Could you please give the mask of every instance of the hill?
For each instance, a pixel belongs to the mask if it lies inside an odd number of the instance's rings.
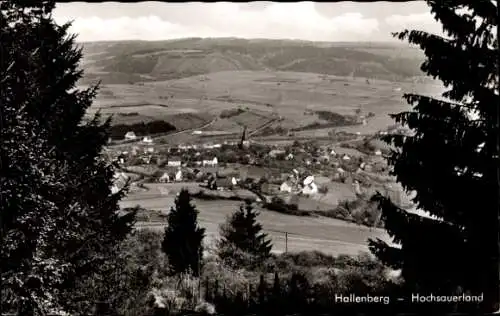
[[[374,43],[331,43],[285,40],[254,40],[227,38],[204,39],[200,38],[185,39],[162,41],[137,41],[93,42],[83,43],[84,60],[82,66],[86,71],[82,83],[86,84],[97,79],[106,84],[123,84],[159,80],[176,79],[222,71],[275,71],[315,73],[328,75],[360,77],[399,81],[422,75],[419,67],[422,61],[422,56],[419,50],[398,44]]]

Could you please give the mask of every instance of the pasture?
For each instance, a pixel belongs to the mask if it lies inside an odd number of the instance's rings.
[[[375,115],[368,119],[367,125],[340,127],[336,129],[354,132],[373,133],[394,123],[388,115],[410,109],[402,98],[403,92],[417,92],[427,94],[435,94],[440,88],[432,85],[407,82],[396,83],[380,80],[372,80],[368,83],[362,78],[327,76],[309,73],[252,71],[224,71],[201,76],[194,76],[180,79],[142,83],[133,85],[119,84],[110,84],[103,87],[90,111],[95,112],[98,108],[103,114],[137,112],[141,117],[161,119],[175,125],[178,115],[191,116],[218,116],[223,110],[242,108],[248,111],[234,117],[218,120],[206,130],[240,132],[242,124],[249,126],[249,130],[265,123],[267,119],[281,117],[280,126],[286,129],[296,128],[314,123],[328,123],[317,116],[314,111],[328,111],[344,115],[353,115],[358,110],[362,116],[371,112]],[[200,121],[192,118],[192,122],[183,123],[184,128],[196,128],[200,126]],[[315,138],[314,131],[297,132]],[[327,133],[329,129],[323,129],[322,133]]]
[[[272,239],[274,246],[274,251],[281,252],[285,251],[285,231],[288,232],[288,251],[319,250],[333,255],[342,254],[355,254],[361,251],[368,251],[367,244],[367,238],[380,238],[384,240],[389,240],[387,234],[382,230],[369,228],[329,218],[317,217],[300,217],[264,210],[260,210],[259,220]],[[179,183],[150,186],[151,191],[132,193],[121,202],[121,207],[129,207],[140,205],[145,208],[167,212],[174,203],[175,194],[183,187],[194,189],[195,184]],[[200,213],[198,218],[200,225],[206,229],[209,242],[218,236],[219,227],[231,213],[238,209],[240,202],[223,200],[215,201],[193,200]],[[140,222],[136,224],[138,228],[163,229],[165,224]]]

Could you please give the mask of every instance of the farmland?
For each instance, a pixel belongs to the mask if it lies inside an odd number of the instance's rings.
[[[318,128],[305,130],[297,133],[311,136],[326,135],[332,129],[370,134],[386,127],[394,121],[387,115],[409,109],[402,99],[403,93],[424,90],[431,94],[435,94],[439,87],[412,83],[393,83],[385,81],[371,81],[369,84],[360,79],[345,78],[332,81],[310,73],[274,73],[250,71],[231,71],[215,73],[203,76],[207,81],[200,81],[200,77],[191,77],[167,81],[147,82],[132,89],[123,85],[105,85],[104,91],[111,91],[113,99],[106,95],[99,94],[96,104],[90,112],[98,110],[105,115],[114,114],[115,124],[131,124],[140,121],[163,120],[175,126],[178,130],[199,128],[215,118],[218,120],[205,129],[212,132],[241,133],[242,126],[247,126],[251,132],[269,121],[271,127],[289,130],[317,123]],[[320,127],[331,122],[318,116],[317,112],[329,112],[345,116],[353,116],[356,110],[363,114],[374,113],[364,125]],[[219,117],[222,112],[229,109],[242,109],[241,113],[231,117],[223,118]],[[270,84],[270,80],[281,80],[281,85]]]
[[[387,115],[408,109],[401,98],[403,93],[416,92],[434,94],[442,89],[429,82],[420,83],[421,73],[418,67],[423,58],[418,50],[398,45],[351,43],[322,43],[266,40],[260,41],[232,39],[195,39],[190,39],[156,42],[85,43],[83,67],[86,75],[80,82],[83,87],[98,80],[103,83],[96,101],[89,111],[89,115],[98,110],[105,115],[114,114],[114,124],[132,124],[157,120],[162,120],[182,130],[199,128],[216,119],[206,130],[212,132],[241,133],[242,126],[247,126],[249,132],[267,123],[267,132],[274,130],[288,131],[311,127],[300,133],[312,137],[327,134],[332,129],[369,134],[393,123]],[[374,114],[365,125],[338,126],[316,114],[320,111],[331,112],[336,115],[351,116],[358,110],[360,115]],[[219,117],[221,113],[228,110],[243,110],[234,117]]]
[[[329,218],[315,217],[299,217],[262,210],[258,220],[263,223],[264,229],[272,238],[275,251],[282,252],[285,248],[284,231],[288,232],[288,251],[319,250],[333,254],[355,254],[361,251],[367,251],[367,238],[381,238],[387,240],[388,236],[382,230],[369,228]],[[174,184],[148,185],[149,191],[132,193],[120,203],[122,207],[132,207],[139,204],[143,207],[154,210],[161,210],[167,212],[174,203],[175,194],[183,187],[193,190],[197,190],[197,184],[178,183]],[[226,217],[236,210],[242,202],[234,201],[215,201],[195,200],[194,203],[200,212],[199,216],[200,226],[207,228],[207,235],[212,240],[218,236],[218,226],[224,222]],[[165,224],[138,223],[138,226],[154,229],[162,229]]]

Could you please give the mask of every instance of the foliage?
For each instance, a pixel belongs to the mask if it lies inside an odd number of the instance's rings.
[[[248,201],[240,206],[239,210],[234,213],[227,220],[225,224],[221,225],[220,230],[221,239],[219,243],[219,255],[221,259],[232,258],[239,251],[252,257],[259,263],[269,257],[272,249],[271,241],[267,239],[267,234],[261,232],[263,226],[257,220],[259,213],[255,211],[250,201]]]
[[[192,199],[187,189],[182,189],[177,196],[175,200],[175,206],[170,211],[167,218],[168,225],[165,229],[164,239],[162,243],[162,249],[168,258],[173,274],[184,273],[190,271],[195,276],[199,276],[203,250],[203,240],[205,233],[205,229],[198,226],[197,216],[199,212],[191,202]]]
[[[230,118],[236,116],[237,116],[240,114],[245,113],[245,110],[241,109],[242,108],[239,108],[235,109],[230,109],[224,110],[220,113],[219,117],[222,118]]]
[[[134,132],[137,136],[141,136],[157,134],[165,133],[175,131],[176,127],[169,123],[164,121],[156,120],[146,123],[142,122],[134,124],[115,124],[111,126],[111,130],[110,137],[114,140],[119,140],[123,139],[126,133],[130,131]]]
[[[15,1],[1,1],[0,35],[2,39],[0,69],[2,75],[0,87],[1,131],[0,155],[2,168],[0,183],[2,194],[0,210],[1,221],[0,244],[1,312],[12,312],[23,315],[76,311],[78,291],[74,286],[89,278],[103,278],[109,270],[104,263],[117,255],[118,246],[131,230],[135,213],[119,213],[118,203],[125,191],[112,194],[111,189],[115,167],[99,155],[108,140],[110,121],[101,124],[99,114],[84,123],[83,118],[86,111],[91,105],[98,88],[94,86],[85,90],[74,89],[83,72],[77,70],[82,51],[75,47],[74,36],[67,36],[68,24],[61,26],[55,24],[50,14],[55,6],[54,1],[45,1],[38,4]],[[86,297],[91,305],[96,302]]]
[[[388,135],[383,139],[396,147],[389,159],[394,174],[405,190],[417,192],[414,200],[419,208],[442,220],[435,220],[412,214],[395,206],[391,201],[380,196],[376,197],[382,209],[387,231],[402,248],[393,247],[379,240],[370,242],[372,251],[388,265],[402,269],[407,291],[452,293],[466,291],[474,293],[484,293],[483,312],[499,309],[498,267],[498,254],[498,164],[499,144],[498,43],[497,31],[498,19],[497,1],[465,1],[427,1],[435,18],[441,22],[447,38],[420,31],[405,31],[395,34],[398,38],[419,46],[427,57],[421,67],[428,75],[441,80],[447,89],[439,99],[421,95],[407,94],[403,97],[414,109],[391,116],[400,124],[411,130],[409,134]]]
[[[261,273],[255,272],[251,274],[223,269],[212,272],[205,282],[207,300],[213,303],[219,312],[244,314],[249,313],[261,314],[270,313],[274,315],[284,315],[295,313],[315,314],[316,312],[329,313],[340,312],[343,305],[335,302],[335,295],[342,294],[346,295],[350,294],[393,295],[400,289],[398,284],[387,280],[384,266],[371,256],[366,254],[355,257],[348,257],[330,258],[317,267],[310,266],[302,269],[288,267],[273,273]],[[367,308],[366,312],[373,312],[376,307],[372,304],[364,306],[356,304],[351,307],[351,312],[359,312],[360,308]],[[316,254],[312,256],[327,257]],[[309,255],[305,253],[297,256]],[[334,260],[339,260],[335,265]]]

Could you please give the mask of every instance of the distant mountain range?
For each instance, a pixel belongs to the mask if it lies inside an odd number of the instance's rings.
[[[284,71],[313,73],[342,76],[362,77],[395,81],[403,81],[422,76],[420,66],[425,58],[419,49],[398,43],[345,43],[314,42],[291,40],[245,39],[227,38],[186,38],[177,40],[155,41],[134,41],[92,42],[80,43],[83,47],[84,59],[81,65],[86,72],[81,84],[87,84],[98,79],[105,84],[120,83],[124,84],[145,81],[175,79],[224,71],[252,70],[259,71]]]

